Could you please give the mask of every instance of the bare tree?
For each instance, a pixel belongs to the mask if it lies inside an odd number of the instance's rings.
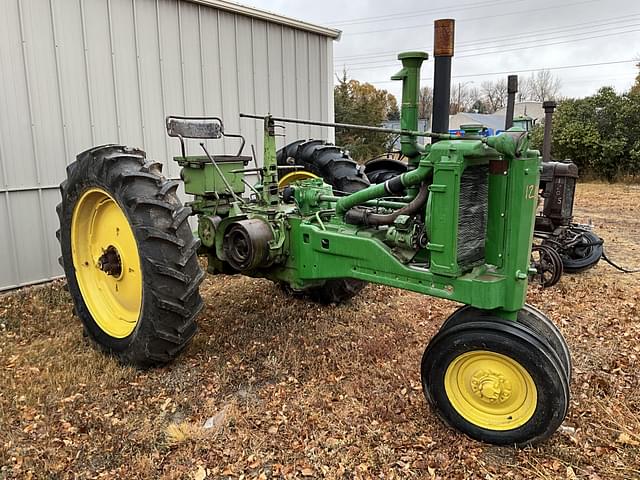
[[[524,102],[530,98],[531,87],[531,83],[530,78],[521,77],[518,81],[518,91],[516,95],[516,102]]]
[[[464,102],[463,100],[461,106],[463,112],[473,112],[477,110],[478,102],[482,102],[482,95],[479,88],[474,87],[468,89],[467,93],[464,97]]]
[[[507,83],[505,78],[494,81],[486,81],[481,84],[482,91],[484,95],[489,112],[492,113],[506,105],[507,95]]]
[[[433,100],[433,88],[425,86],[420,89],[418,111],[420,119],[430,119],[432,114]]]
[[[528,91],[527,94],[527,99],[540,102],[547,100],[554,100],[559,96],[561,85],[560,79],[554,76],[549,70],[541,70],[532,74],[527,80]]]
[[[451,89],[450,114],[455,114],[461,112],[466,112],[473,111],[477,101],[481,96],[478,88],[469,86],[472,82],[462,82],[464,83],[452,84]]]

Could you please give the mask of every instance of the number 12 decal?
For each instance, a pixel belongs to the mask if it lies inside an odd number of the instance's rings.
[[[525,198],[528,199],[535,199],[536,197],[536,190],[535,185],[527,185],[526,190]]]

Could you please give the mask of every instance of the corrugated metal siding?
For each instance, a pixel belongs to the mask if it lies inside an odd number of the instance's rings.
[[[57,262],[59,249],[55,234],[58,225],[54,206],[60,201],[57,186],[64,177],[65,167],[81,151],[97,144],[120,143],[145,148],[148,156],[164,163],[167,176],[178,177],[179,169],[170,158],[178,152],[178,142],[165,136],[164,119],[167,114],[200,115],[222,115],[227,132],[240,131],[262,156],[261,123],[237,117],[241,111],[327,120],[333,119],[332,76],[332,40],[324,36],[180,0],[6,0],[0,20],[0,210],[0,241],[4,247],[0,262],[0,290],[53,278],[62,274]],[[333,135],[325,128],[287,125],[285,142],[301,138],[325,138]],[[239,144],[231,139],[211,143],[212,151],[234,153]],[[195,142],[189,152],[196,153]]]

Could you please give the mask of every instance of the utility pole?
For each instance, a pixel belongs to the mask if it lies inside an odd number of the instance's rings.
[[[462,83],[458,83],[458,95],[456,107],[456,113],[459,113],[461,110],[461,88],[469,84],[471,84],[475,82],[473,81],[470,81]]]

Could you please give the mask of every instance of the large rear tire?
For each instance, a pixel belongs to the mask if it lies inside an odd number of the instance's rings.
[[[352,193],[368,187],[370,183],[364,172],[364,168],[352,159],[348,152],[339,147],[321,140],[299,140],[285,146],[277,152],[277,161],[279,166],[302,166],[304,170],[322,178],[327,184],[332,185],[335,195],[343,195]]]
[[[408,172],[408,165],[402,161],[391,158],[384,157],[380,158],[375,158],[370,160],[365,163],[365,172],[369,180],[373,184],[380,184],[394,177],[402,174]]]
[[[90,338],[103,350],[113,355],[124,363],[144,368],[165,364],[173,359],[186,347],[197,331],[195,319],[203,304],[198,288],[204,276],[197,259],[197,250],[201,242],[193,236],[188,221],[191,209],[182,205],[176,194],[179,182],[167,180],[161,173],[161,164],[147,161],[144,152],[117,145],[107,145],[88,150],[78,155],[77,160],[67,167],[67,178],[60,186],[62,201],[57,207],[60,224],[57,234],[62,252],[60,262],[64,269],[75,310]]]
[[[296,179],[303,178],[305,173],[322,178],[325,182],[333,187],[334,194],[339,196],[352,193],[367,187],[371,184],[364,173],[364,169],[353,160],[345,150],[321,140],[299,140],[284,147],[277,152],[277,161],[279,166],[290,166],[295,165],[303,167],[304,171],[296,171]],[[353,279],[344,278],[329,280],[321,285],[302,290],[295,290],[285,286],[284,290],[296,296],[302,296],[317,303],[326,304],[337,304],[347,301],[356,295],[366,286],[366,282]]]

